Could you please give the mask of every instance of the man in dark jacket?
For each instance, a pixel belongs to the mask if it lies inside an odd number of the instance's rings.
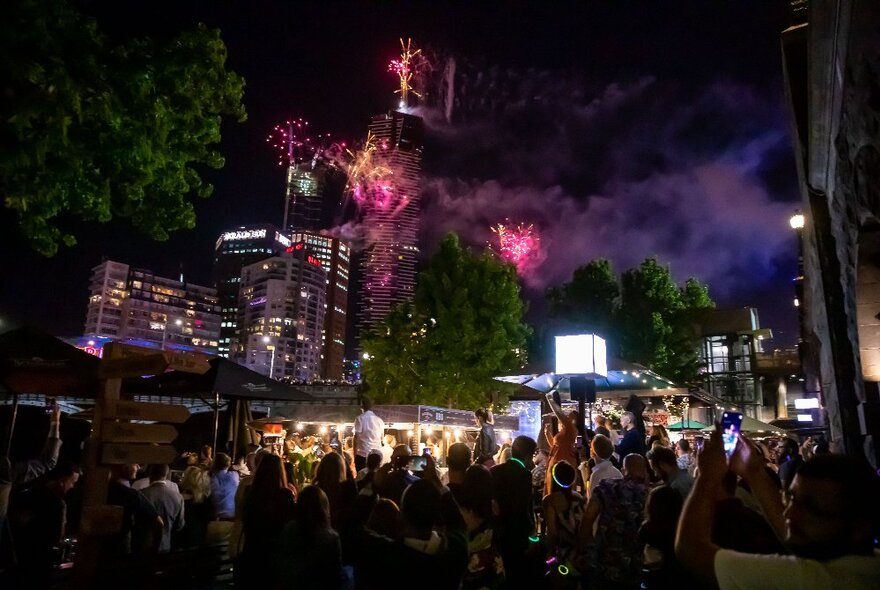
[[[636,420],[634,415],[630,412],[624,412],[621,417],[621,425],[625,433],[622,439],[618,445],[616,451],[621,460],[628,455],[633,453],[644,456],[646,451],[644,436],[636,427]]]
[[[514,580],[525,585],[541,581],[533,578],[540,571],[530,563],[527,556],[531,543],[529,539],[535,534],[531,469],[534,467],[533,458],[537,445],[534,440],[526,436],[519,436],[511,443],[511,460],[491,468],[493,500],[497,507],[497,515],[493,527],[498,535],[499,547],[504,563],[506,577],[508,581]]]
[[[357,589],[385,589],[397,582],[418,583],[419,589],[457,589],[467,564],[468,552],[468,532],[452,493],[439,482],[433,458],[428,456],[423,478],[410,485],[404,493],[401,503],[401,536],[395,540],[367,531],[363,532],[355,569],[355,580]]]
[[[474,449],[474,463],[484,465],[491,468],[494,455],[497,451],[498,447],[495,436],[494,428],[490,420],[490,416],[487,410],[481,408],[474,412],[476,425],[480,427]]]

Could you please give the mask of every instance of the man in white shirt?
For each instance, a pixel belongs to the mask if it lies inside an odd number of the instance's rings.
[[[357,417],[354,423],[354,435],[355,467],[358,472],[366,466],[366,458],[372,450],[382,451],[382,443],[385,427],[384,422],[372,410],[372,400],[365,396],[362,399],[362,414]]]
[[[601,434],[597,434],[593,439],[591,443],[591,455],[595,461],[595,465],[590,472],[585,462],[581,464],[580,468],[584,481],[589,483],[586,487],[586,494],[588,500],[592,491],[604,480],[623,479],[623,474],[611,463],[610,458],[615,450],[609,438]]]
[[[681,515],[676,542],[676,554],[682,564],[706,583],[716,584],[723,590],[760,589],[817,589],[822,588],[875,589],[880,579],[880,557],[873,550],[874,535],[880,514],[876,500],[880,495],[880,482],[866,461],[842,455],[821,455],[803,464],[794,477],[790,490],[790,504],[783,509],[778,486],[772,482],[754,445],[741,436],[730,460],[729,469],[745,479],[759,502],[766,519],[793,555],[762,555],[741,553],[721,548],[713,543],[711,538],[718,494],[728,467],[718,427],[698,457],[699,474]]]

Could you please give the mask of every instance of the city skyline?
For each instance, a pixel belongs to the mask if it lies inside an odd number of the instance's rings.
[[[229,49],[230,66],[246,78],[250,122],[225,128],[221,150],[227,158],[226,168],[210,175],[216,195],[196,204],[197,227],[158,244],[130,232],[124,219],[105,226],[82,225],[79,245],[47,261],[27,251],[13,231],[5,231],[1,243],[10,256],[11,277],[2,290],[0,311],[68,336],[80,331],[88,269],[100,263],[101,255],[175,277],[182,263],[187,281],[210,284],[213,241],[225,229],[255,223],[280,223],[286,178],[263,143],[271,121],[299,115],[348,138],[361,140],[371,113],[396,108],[395,82],[384,69],[399,50],[398,37],[409,37],[439,57],[431,84],[448,80],[449,65],[454,62],[452,100],[437,86],[419,112],[426,122],[424,218],[432,220],[422,241],[424,258],[444,232],[457,229],[465,243],[480,249],[491,239],[490,225],[507,219],[534,224],[541,237],[542,258],[534,273],[523,278],[534,313],[540,312],[542,289],[566,280],[577,265],[597,256],[611,257],[619,271],[655,254],[681,279],[691,274],[707,282],[720,307],[755,305],[780,342],[793,343],[796,317],[792,304],[797,242],[786,226],[798,197],[783,101],[777,36],[784,26],[784,3],[722,3],[713,14],[691,2],[673,9],[562,5],[552,12],[513,2],[510,16],[499,16],[496,5],[469,10],[454,5],[446,12],[426,7],[303,7],[301,18],[315,28],[284,47],[278,16],[220,8],[212,11],[200,1],[170,15],[138,1],[129,7],[137,17],[125,23],[120,9],[102,1],[85,3],[110,35],[176,30],[199,19],[220,28]],[[50,324],[36,309],[54,300],[55,280],[67,289]],[[494,21],[505,31],[501,36],[481,40],[476,31]],[[34,270],[47,278],[30,287],[15,277]],[[696,49],[678,48],[674,37],[689,34]],[[347,34],[358,55],[339,46]],[[15,229],[5,213],[3,229]],[[460,31],[447,28],[461,20]]]

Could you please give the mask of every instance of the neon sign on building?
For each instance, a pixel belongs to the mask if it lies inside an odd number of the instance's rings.
[[[241,230],[226,232],[221,236],[224,241],[229,241],[244,240],[265,238],[267,234],[267,229],[256,229],[254,230]]]

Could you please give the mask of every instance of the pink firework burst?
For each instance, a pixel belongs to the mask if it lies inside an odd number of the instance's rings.
[[[490,227],[491,231],[496,234],[497,252],[503,259],[513,264],[521,273],[537,252],[540,239],[536,233],[532,224],[527,225],[523,224],[513,225],[508,219],[503,222]]]
[[[329,134],[310,135],[309,122],[301,118],[288,120],[275,126],[265,140],[276,152],[278,156],[278,165],[283,166],[290,166],[311,161],[313,165],[316,159],[320,157],[329,140]]]

